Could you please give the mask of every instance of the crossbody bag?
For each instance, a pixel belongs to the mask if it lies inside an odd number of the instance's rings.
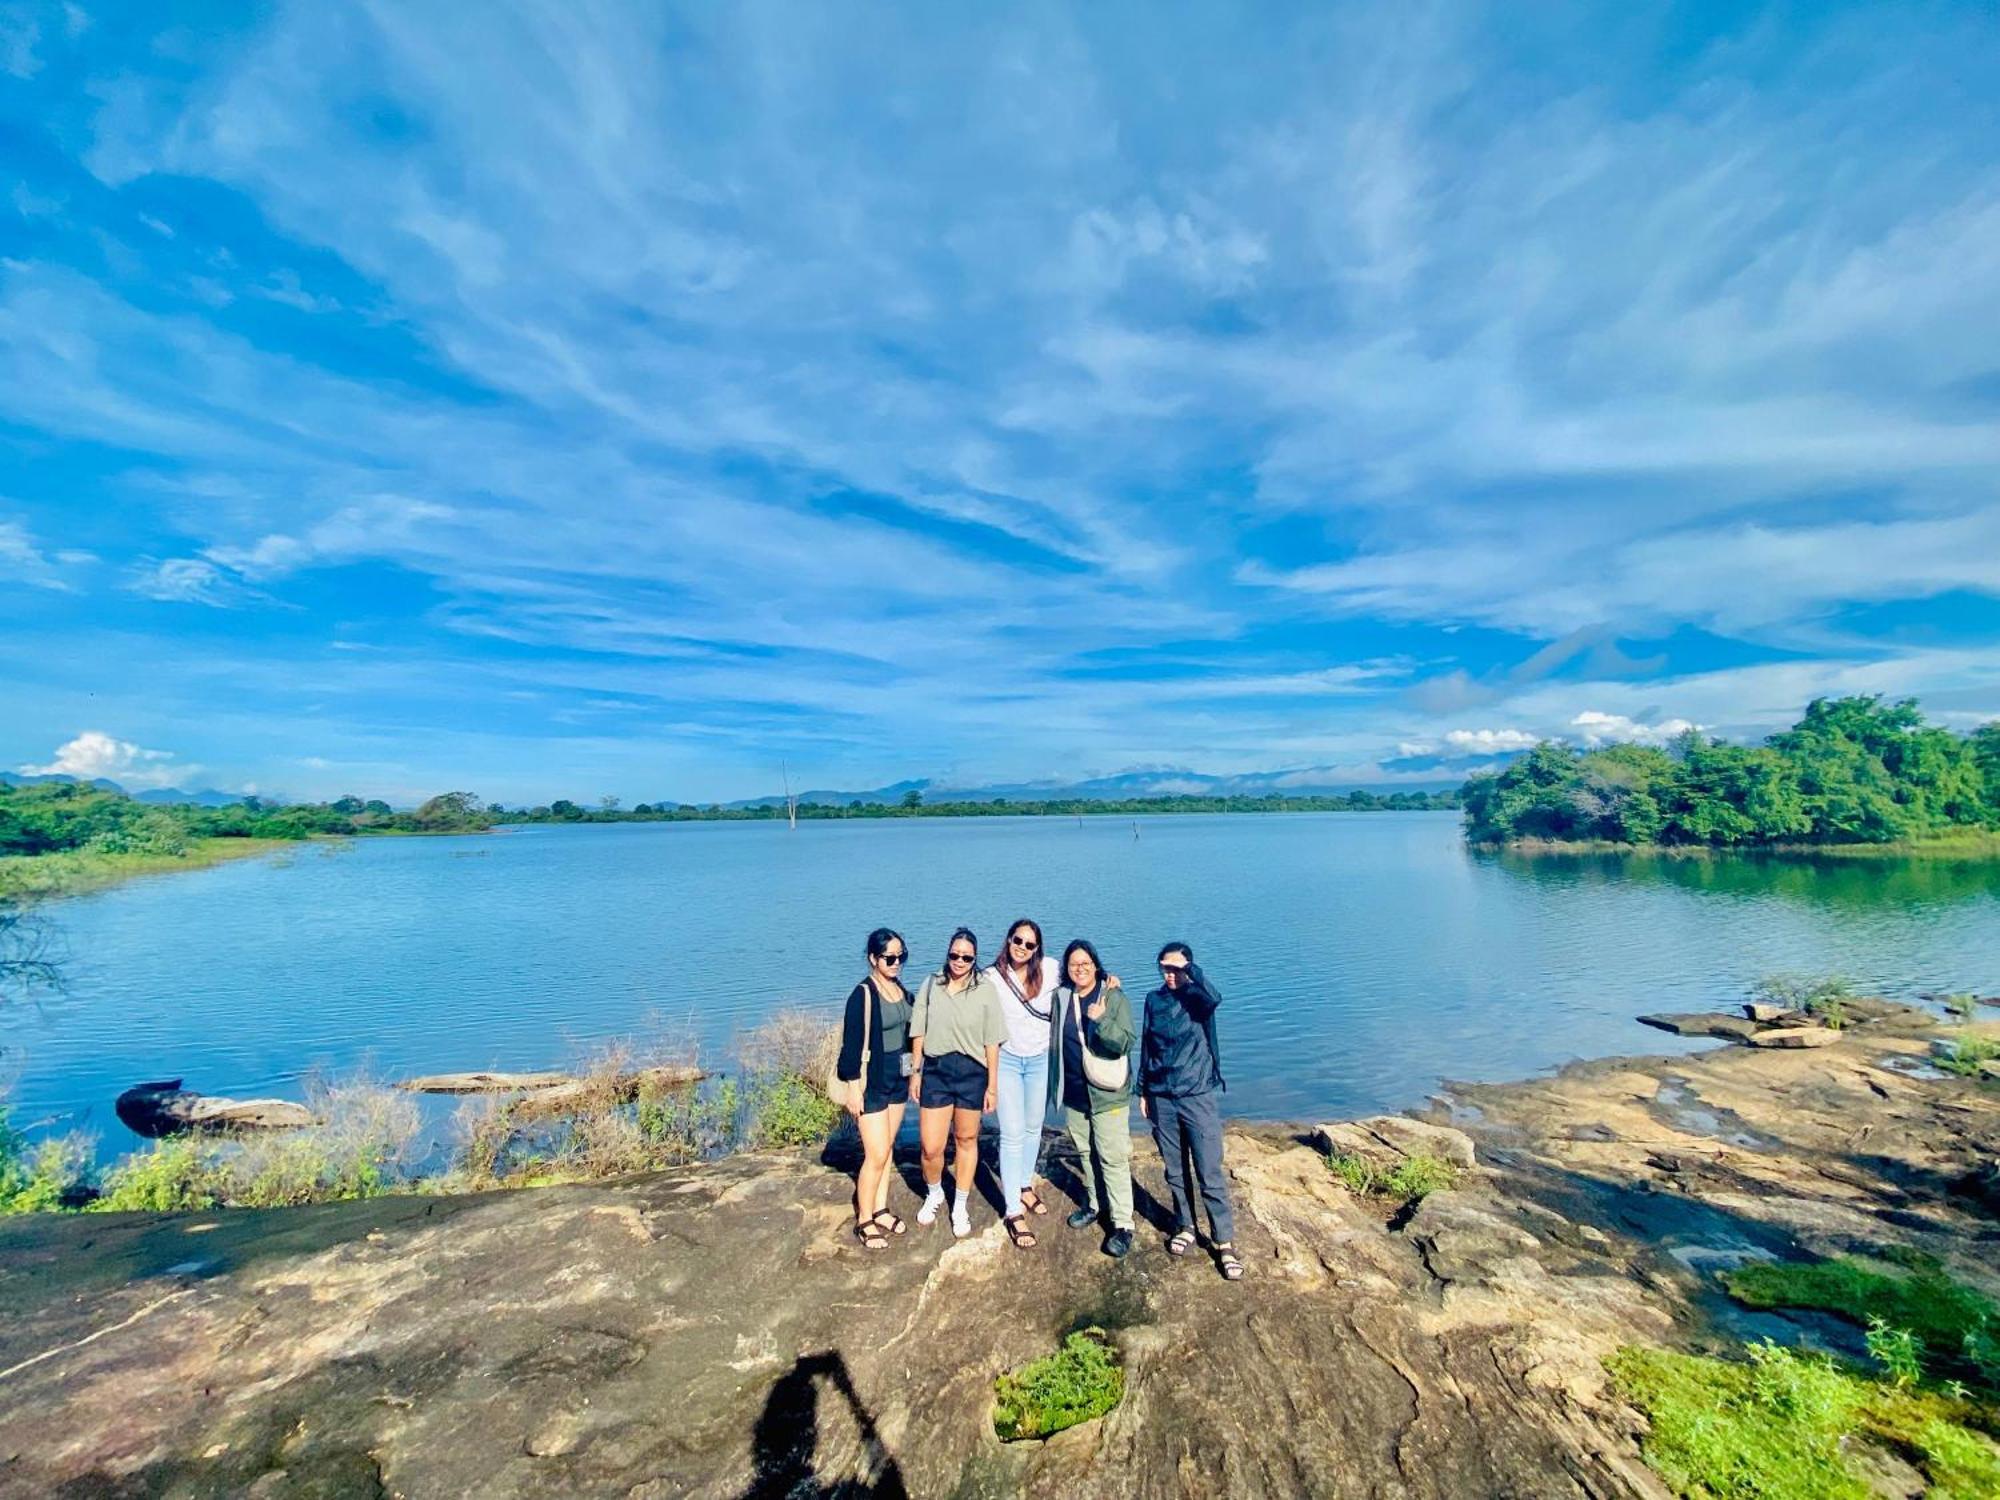
[[[873,1003],[875,999],[875,989],[871,978],[864,978],[861,982],[864,989],[864,1008],[862,1034],[863,1041],[860,1064],[857,1080],[843,1080],[838,1075],[838,1057],[830,1066],[826,1081],[826,1091],[829,1099],[840,1104],[848,1097],[844,1092],[850,1082],[860,1081],[865,1091],[869,1062],[872,1054],[871,1041]]]
[[[1116,1058],[1104,1058],[1092,1052],[1085,1037],[1082,1026],[1082,1005],[1079,996],[1075,1002],[1073,1013],[1085,1078],[1090,1085],[1107,1092],[1117,1091],[1125,1087],[1129,1074],[1129,1058],[1122,1055]]]

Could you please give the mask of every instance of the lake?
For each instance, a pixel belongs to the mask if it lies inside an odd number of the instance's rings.
[[[304,1076],[560,1067],[605,1040],[665,1029],[725,1059],[735,1037],[777,1008],[814,1005],[831,1016],[862,967],[863,937],[877,923],[901,929],[920,965],[935,966],[956,923],[972,926],[989,956],[1015,916],[1036,916],[1053,946],[1088,935],[1136,994],[1152,986],[1157,946],[1173,936],[1189,941],[1226,996],[1221,1035],[1233,1114],[1302,1120],[1417,1105],[1444,1079],[1506,1080],[1579,1057],[1695,1046],[1635,1025],[1637,1012],[1728,1005],[1770,970],[1838,971],[1893,997],[1928,989],[2000,988],[2000,865],[1943,862],[1474,854],[1462,846],[1456,814],[1339,813],[1149,817],[937,819],[534,827],[477,837],[363,839],[143,881],[48,907],[69,953],[67,993],[0,1019],[17,1125],[98,1130],[111,1153],[134,1143],[110,1109],[115,1094],[136,1081],[179,1075],[203,1093],[299,1095]]]

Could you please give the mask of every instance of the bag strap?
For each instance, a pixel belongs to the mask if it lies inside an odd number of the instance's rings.
[[[864,991],[863,1042],[861,1053],[861,1076],[865,1080],[867,1073],[867,1067],[872,1054],[871,1040],[873,1003],[875,998],[875,990],[872,975],[865,975],[861,981]]]
[[[1050,1018],[1053,1011],[1038,1011],[1015,978],[1007,961],[1003,958],[996,966],[1003,980],[1014,995],[1032,1017],[1045,1024]]]

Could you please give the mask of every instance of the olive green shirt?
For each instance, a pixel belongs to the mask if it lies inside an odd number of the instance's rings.
[[[954,994],[936,974],[926,977],[914,1003],[909,1024],[910,1037],[922,1039],[926,1058],[957,1051],[984,1062],[987,1048],[1005,1042],[1008,1033],[999,990],[988,975],[980,972],[965,988]]]

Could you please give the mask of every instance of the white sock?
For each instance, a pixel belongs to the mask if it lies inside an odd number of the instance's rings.
[[[944,1191],[941,1183],[929,1185],[926,1196],[918,1212],[918,1222],[926,1226],[933,1223],[939,1210],[944,1205]]]

